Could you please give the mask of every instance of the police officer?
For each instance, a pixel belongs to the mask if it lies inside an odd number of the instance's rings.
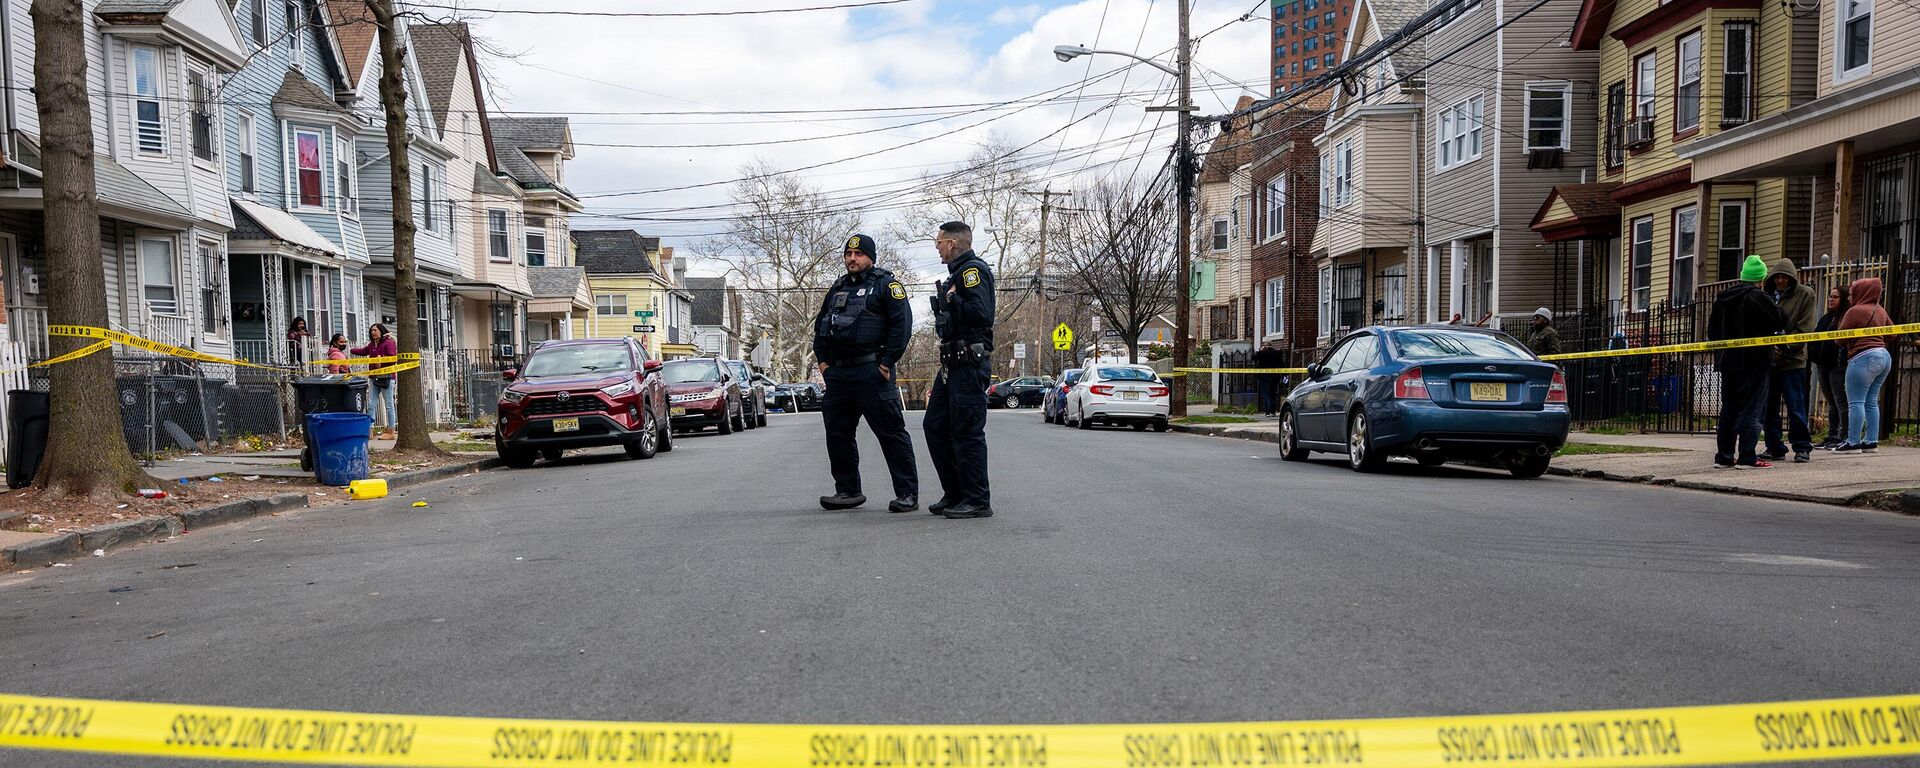
[[[946,280],[936,284],[936,294],[931,298],[939,336],[942,367],[936,377],[925,412],[924,427],[931,457],[942,485],[942,499],[928,507],[931,512],[953,519],[991,517],[985,430],[986,401],[995,312],[994,278],[986,262],[972,251],[972,228],[957,220],[940,226],[935,245],[950,274]]]
[[[813,351],[825,383],[823,414],[829,459],[836,493],[819,499],[823,509],[850,509],[864,504],[855,431],[863,414],[879,441],[890,473],[895,497],[888,505],[889,512],[901,513],[918,509],[918,484],[914,453],[904,422],[894,367],[906,350],[912,330],[911,311],[905,288],[888,270],[873,266],[877,251],[873,238],[857,233],[848,240],[842,254],[847,273],[833,284],[816,318]]]

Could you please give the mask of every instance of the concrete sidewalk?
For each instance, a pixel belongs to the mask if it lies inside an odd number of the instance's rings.
[[[278,478],[312,478],[313,471],[300,469],[300,448],[232,454],[195,454],[156,461],[154,466],[147,468],[148,473],[159,479],[173,481],[182,479],[195,480],[221,475],[255,476]],[[436,431],[432,433],[433,442],[440,443],[458,439],[463,431]],[[370,440],[369,449],[375,452],[392,450],[396,441],[387,439]]]

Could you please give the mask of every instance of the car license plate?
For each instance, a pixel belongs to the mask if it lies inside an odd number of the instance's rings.
[[[580,422],[579,418],[561,418],[553,420],[553,432],[567,432],[578,431],[580,428]]]
[[[685,416],[688,410],[684,407],[680,407],[676,406],[670,408],[670,416]]]
[[[1127,391],[1123,393],[1123,399],[1128,400],[1139,400],[1141,396],[1141,393],[1137,391]]]
[[[1475,382],[1470,384],[1470,400],[1475,401],[1485,401],[1498,402],[1507,400],[1507,384],[1498,382],[1491,383]]]

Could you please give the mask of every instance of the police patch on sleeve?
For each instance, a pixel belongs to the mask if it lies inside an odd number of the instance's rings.
[[[903,300],[907,298],[905,290],[902,284],[898,282],[893,282],[889,284],[889,290],[892,297],[897,300]]]
[[[962,274],[962,281],[964,286],[969,288],[979,286],[981,282],[981,274],[978,267],[965,270]]]

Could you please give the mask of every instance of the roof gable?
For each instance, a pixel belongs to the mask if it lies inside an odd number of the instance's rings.
[[[370,11],[362,0],[327,0],[326,5],[331,21],[329,26],[338,42],[341,55],[346,66],[346,78],[350,86],[357,89],[371,59],[378,31]]]
[[[237,69],[245,64],[249,47],[243,44],[241,32],[229,5],[221,0],[103,0],[93,12],[109,25],[156,26],[163,28],[196,52],[232,69]]]
[[[633,230],[576,230],[571,233],[577,248],[576,261],[589,274],[658,274],[648,253],[659,251],[660,238],[644,236]]]

